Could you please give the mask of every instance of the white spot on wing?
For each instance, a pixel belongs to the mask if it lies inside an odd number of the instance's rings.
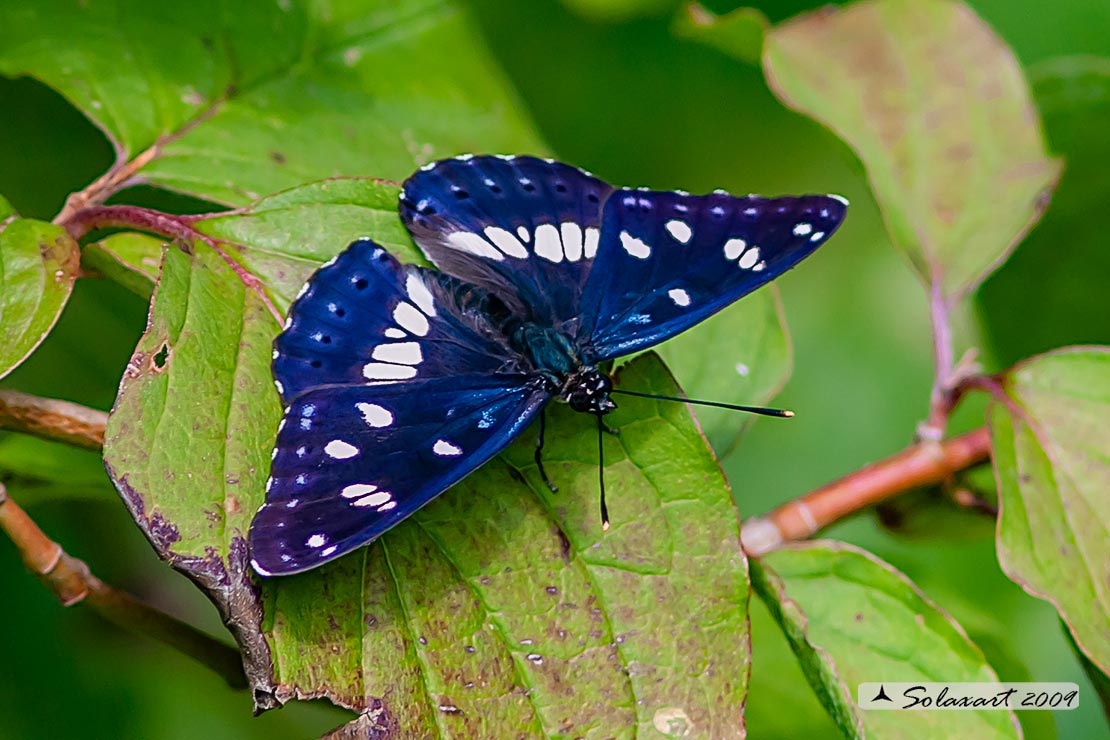
[[[390,327],[386,329],[384,333],[387,338],[399,339],[404,338],[408,335],[402,330],[394,327]]]
[[[275,387],[280,395],[284,395],[284,389],[283,385],[279,380],[275,380],[274,383]]]
[[[398,365],[372,362],[366,364],[363,368],[363,373],[364,377],[370,380],[394,380],[411,379],[417,375],[417,371],[415,367],[404,365]]]
[[[583,235],[581,227],[577,223],[570,221],[561,223],[561,235],[566,258],[570,262],[575,262],[582,258],[583,252]]]
[[[760,272],[764,270],[766,266],[766,261],[761,261],[752,267],[752,272]]]
[[[690,295],[683,289],[680,288],[676,289],[668,290],[668,295],[677,306],[684,307],[689,306],[691,302]]]
[[[425,315],[415,308],[412,304],[405,302],[401,302],[393,309],[393,318],[399,327],[419,336],[425,336],[429,329],[429,324]],[[389,330],[386,331],[387,336],[394,336],[389,334]]]
[[[319,548],[325,545],[327,541],[326,535],[322,533],[317,533],[310,536],[306,541],[306,546],[313,548]]]
[[[849,206],[850,204],[847,198],[837,194],[830,194],[827,196],[840,202],[845,206]]]
[[[417,365],[423,361],[420,344],[416,342],[383,343],[375,347],[372,353],[372,358],[378,361],[411,365]]]
[[[526,226],[522,225],[517,227],[517,233],[521,241],[526,244],[530,241],[531,235],[529,231]]]
[[[690,240],[693,232],[690,226],[684,221],[677,219],[672,219],[665,224],[665,228],[675,240],[683,244],[687,244]]]
[[[391,501],[384,504],[377,508],[379,512],[383,512],[388,511],[394,509],[397,505],[396,501]]]
[[[628,254],[641,259],[647,259],[651,253],[651,248],[644,242],[638,238],[634,237],[627,232],[622,230],[620,233],[620,239],[622,246]]]
[[[811,224],[806,222],[800,222],[793,227],[793,234],[796,236],[805,236],[811,233],[813,229]]]
[[[324,452],[334,459],[348,459],[359,454],[358,448],[342,440],[336,439],[329,442],[325,445]]]
[[[503,261],[505,256],[481,236],[471,232],[459,231],[447,235],[447,240],[452,247],[458,250],[496,261]]]
[[[521,259],[525,259],[529,257],[528,252],[521,241],[509,231],[495,226],[489,226],[484,231],[485,235],[498,248],[507,255]]]
[[[557,264],[563,260],[564,255],[559,233],[555,226],[551,224],[542,224],[536,228],[534,250],[535,254]]]
[[[747,248],[746,240],[739,238],[728,239],[724,246],[724,254],[727,260],[731,261],[737,259],[743,252]]]
[[[368,494],[372,493],[377,490],[377,486],[373,484],[368,484],[360,483],[358,484],[352,484],[347,486],[341,490],[340,495],[345,498],[359,498]]]
[[[381,405],[370,403],[361,402],[356,404],[356,408],[360,411],[365,421],[369,426],[378,428],[390,426],[394,420],[393,413]]]
[[[585,231],[584,248],[583,253],[584,259],[592,259],[596,254],[599,242],[600,230],[596,227],[588,227]]]
[[[406,292],[415,305],[425,314],[429,316],[436,316],[433,297],[431,293],[417,272],[409,273],[406,279]]]
[[[463,452],[462,448],[445,439],[438,439],[433,447],[433,452],[437,455],[443,457],[449,457],[460,456]]]
[[[336,545],[331,545],[324,549],[320,552],[321,557],[329,557],[338,549]]]
[[[825,236],[825,232],[821,231],[817,231],[812,234],[809,241],[814,242],[818,241]]]
[[[743,269],[750,269],[759,261],[760,251],[758,247],[753,247],[745,252],[738,262],[739,267]]]

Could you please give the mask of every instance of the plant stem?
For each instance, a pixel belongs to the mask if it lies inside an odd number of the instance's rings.
[[[943,438],[949,416],[954,404],[951,394],[951,378],[954,365],[949,306],[948,302],[941,289],[939,280],[934,280],[930,288],[930,315],[933,337],[935,367],[933,384],[931,392],[929,414],[926,422],[919,427],[919,437],[926,441],[936,442]]]
[[[0,483],[0,527],[11,539],[19,550],[25,564],[57,597],[64,606],[71,606],[83,601],[104,618],[122,627],[153,637],[192,657],[221,675],[232,688],[246,688],[246,680],[238,651],[193,627],[133,597],[106,584],[91,574],[85,563],[69,555],[40,529],[21,507],[9,498],[4,486]]]
[[[235,273],[244,286],[258,294],[279,325],[283,318],[270,299],[261,280],[242,266],[223,249],[221,242],[195,229],[192,223],[205,216],[186,216],[170,214],[135,206],[110,206],[96,205],[66,212],[64,219],[60,216],[58,222],[76,241],[95,229],[112,228],[136,229],[172,239],[180,239],[188,242],[201,241],[214,250]]]
[[[849,515],[913,488],[941,483],[955,473],[987,459],[990,453],[990,440],[987,428],[983,427],[966,434],[940,442],[919,442],[892,456],[847,475],[775,509],[768,514],[750,519],[743,524],[741,538],[745,551],[751,555],[760,555],[776,548],[785,542],[806,538]]]
[[[60,441],[74,446],[97,450],[103,446],[107,413],[66,401],[38,397],[14,391],[0,390],[0,428],[33,435],[44,439]]]

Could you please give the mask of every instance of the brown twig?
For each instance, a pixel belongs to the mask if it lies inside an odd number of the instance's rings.
[[[742,526],[741,539],[745,550],[752,555],[759,555],[774,549],[788,541],[804,539],[849,515],[913,488],[941,483],[954,473],[986,460],[990,453],[989,431],[984,427],[942,442],[922,442],[911,446],[895,455],[854,472],[777,508],[765,515],[750,519]]]
[[[93,576],[84,562],[69,555],[40,529],[21,507],[8,497],[5,487],[0,483],[0,527],[17,546],[28,569],[50,589],[65,607],[83,602],[103,617],[117,625],[155,638],[192,657],[218,673],[234,688],[246,688],[246,680],[238,651],[193,627],[106,584]]]
[[[103,446],[107,413],[66,401],[39,397],[8,390],[0,390],[0,429],[29,434],[46,439],[64,442],[74,446],[98,450]]]

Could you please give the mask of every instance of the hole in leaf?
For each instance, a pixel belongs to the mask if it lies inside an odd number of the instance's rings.
[[[167,343],[164,342],[158,351],[151,358],[154,371],[159,372],[163,370],[168,363],[170,353],[170,349]]]

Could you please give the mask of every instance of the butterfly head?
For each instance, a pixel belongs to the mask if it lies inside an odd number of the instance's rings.
[[[584,366],[567,376],[560,390],[560,397],[570,405],[574,411],[605,414],[617,408],[616,403],[611,400],[610,395],[613,388],[612,380],[594,366]]]

